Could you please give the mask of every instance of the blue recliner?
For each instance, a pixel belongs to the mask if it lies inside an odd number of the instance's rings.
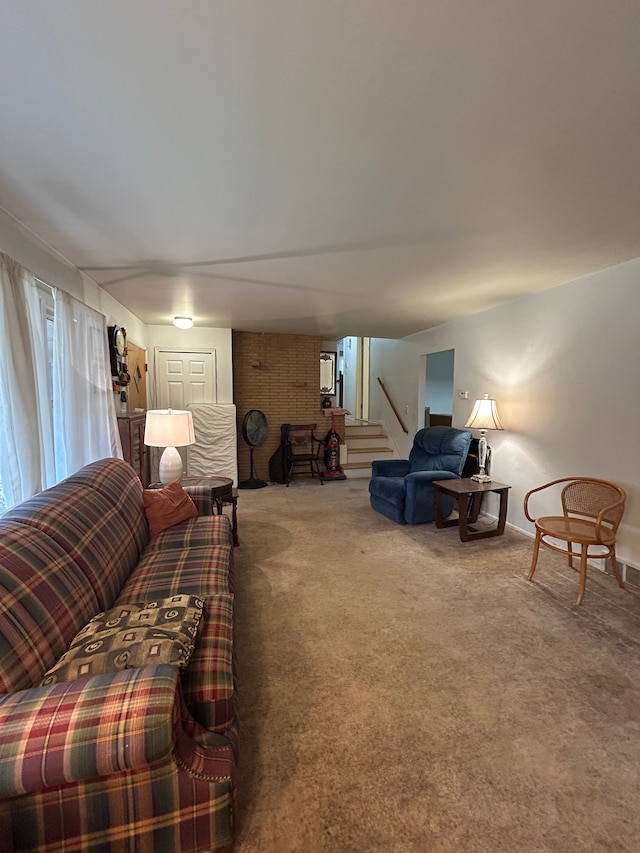
[[[418,430],[408,460],[380,460],[372,462],[372,478],[369,485],[370,500],[372,508],[398,523],[419,524],[434,521],[435,513],[433,481],[459,478],[465,462],[472,437],[470,432],[448,427],[438,426]],[[443,515],[447,516],[453,511],[454,499],[446,495],[441,495]]]

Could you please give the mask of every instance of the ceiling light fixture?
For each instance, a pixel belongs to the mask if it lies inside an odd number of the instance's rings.
[[[184,329],[188,329],[194,326],[194,322],[191,317],[181,316],[177,316],[173,318],[173,323],[177,328]]]

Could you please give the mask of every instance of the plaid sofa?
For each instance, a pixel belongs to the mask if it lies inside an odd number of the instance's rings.
[[[130,465],[112,458],[90,464],[60,484],[7,511],[0,519],[0,850],[7,851],[133,851],[140,853],[223,850],[231,847],[236,789],[237,731],[233,653],[233,553],[229,520],[223,515],[199,515],[150,539],[143,508],[141,484]],[[140,603],[177,594],[196,595],[205,601],[201,632],[186,671],[163,663],[39,687],[44,675],[67,649],[75,634],[96,614],[119,604]],[[195,490],[192,495],[201,513],[211,512],[210,492]]]

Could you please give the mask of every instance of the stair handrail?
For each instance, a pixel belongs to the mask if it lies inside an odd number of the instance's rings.
[[[384,393],[386,398],[390,405],[399,423],[405,434],[408,434],[408,430],[403,421],[397,409],[385,387],[385,386],[380,377],[377,377],[377,380],[381,387]]]

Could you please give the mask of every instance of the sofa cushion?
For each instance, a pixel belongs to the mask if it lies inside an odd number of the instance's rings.
[[[173,526],[190,518],[198,516],[197,508],[178,480],[161,489],[146,489],[143,493],[144,512],[148,522],[151,538]]]
[[[199,515],[171,527],[155,536],[150,540],[145,552],[157,551],[182,550],[198,546],[232,545],[232,534],[230,522],[226,515]]]
[[[1,518],[0,526],[0,694],[32,687],[40,682],[43,674],[68,647],[72,639],[91,613],[101,608],[91,584],[79,567],[62,547],[43,532],[31,526]]]
[[[233,725],[236,715],[233,646],[233,596],[221,594],[207,598],[203,620],[203,628],[191,660],[181,679],[185,704],[199,725],[210,731],[224,733]],[[183,723],[189,731],[190,722],[184,719]],[[197,737],[197,730],[193,728],[192,736]]]
[[[194,649],[199,627],[202,621],[203,599],[188,595],[177,595],[166,599],[148,602],[144,605],[126,604],[115,607],[94,617],[74,638],[68,650],[43,678],[42,685],[84,678],[113,671],[163,663],[185,668]]]
[[[84,483],[75,483],[70,478],[8,510],[3,518],[37,528],[53,540],[74,560],[93,586],[98,602],[97,610],[107,609],[113,604],[122,585],[139,559],[141,541],[132,537],[130,521],[124,516],[116,494],[109,495]],[[138,514],[144,526],[144,514],[142,509],[141,486],[138,480],[139,492]],[[136,479],[130,467],[132,481]],[[89,610],[84,621],[92,614]]]
[[[140,480],[133,470],[130,464],[122,460],[109,457],[89,464],[68,478],[67,482],[87,485],[95,492],[105,497],[117,505],[117,510],[129,531],[138,554],[143,550],[149,539],[148,526],[144,515],[142,499],[143,486]]]
[[[204,546],[191,546],[187,551],[179,550],[155,551],[151,546],[142,556],[140,562],[124,586],[118,598],[118,603],[131,603],[183,593],[195,595],[207,599],[213,594],[233,592],[231,569],[233,562],[233,549],[231,545]]]

